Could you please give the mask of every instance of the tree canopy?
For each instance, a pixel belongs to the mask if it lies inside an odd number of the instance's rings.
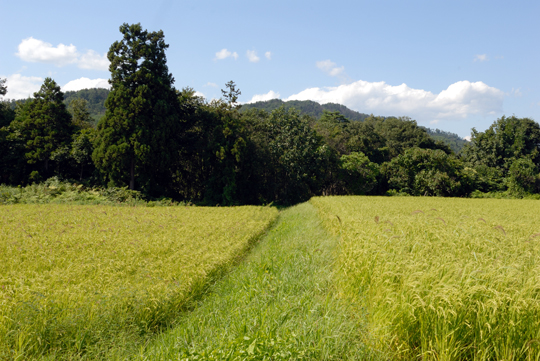
[[[110,62],[111,89],[105,104],[107,109],[105,117],[98,123],[96,145],[93,155],[94,162],[108,184],[120,186],[129,185],[130,190],[137,188],[151,193],[163,191],[170,180],[169,167],[177,153],[178,144],[174,139],[182,130],[176,91],[173,87],[174,79],[167,69],[165,51],[168,47],[164,40],[163,31],[151,32],[143,30],[140,24],[124,24],[119,28],[124,38],[112,44],[107,56]]]

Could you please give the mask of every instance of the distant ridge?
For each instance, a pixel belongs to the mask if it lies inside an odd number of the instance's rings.
[[[269,112],[282,106],[286,109],[294,108],[302,114],[310,115],[316,118],[320,118],[324,110],[331,111],[338,111],[351,121],[364,121],[370,114],[361,113],[350,109],[343,105],[334,103],[320,104],[311,100],[301,101],[296,100],[288,101],[284,101],[280,99],[273,99],[266,101],[261,101],[242,105],[241,110],[256,109],[265,110]],[[459,153],[467,142],[466,140],[453,133],[436,129],[432,129],[423,127],[434,140],[438,140],[448,144],[455,153]]]
[[[369,115],[352,110],[341,104],[332,103],[320,104],[316,102],[308,100],[302,101],[297,100],[285,101],[278,99],[273,99],[266,101],[261,101],[242,105],[242,110],[252,109],[252,108],[265,110],[269,112],[282,106],[286,109],[294,108],[300,112],[300,113],[310,115],[318,119],[323,114],[324,110],[331,111],[338,111],[351,121],[364,121]]]

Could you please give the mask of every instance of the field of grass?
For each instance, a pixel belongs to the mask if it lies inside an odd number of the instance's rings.
[[[208,296],[201,300],[193,311],[182,315],[178,321],[178,326],[165,332],[152,341],[137,357],[117,357],[149,361],[168,360],[270,360],[366,360],[374,357],[362,342],[365,320],[364,315],[350,314],[351,304],[339,297],[336,287],[334,268],[336,237],[330,237],[322,227],[315,208],[308,202],[282,211],[276,224],[260,243],[256,245],[242,263],[210,289]],[[117,359],[112,355],[108,355],[110,359]]]
[[[386,352],[393,359],[456,360],[540,360],[540,204],[533,200],[518,200],[393,197],[328,197],[312,199],[327,229],[340,238],[338,266],[340,275],[338,285],[343,293],[343,297],[361,305],[357,312],[367,312],[369,334],[364,341],[373,348]]]
[[[103,350],[135,343],[168,325],[184,310],[188,309],[210,281],[219,275],[242,256],[252,243],[270,226],[277,216],[277,209],[266,207],[205,208],[201,207],[128,207],[63,205],[50,204],[46,205],[9,205],[0,207],[0,359],[26,359],[44,356],[50,359],[65,358],[98,358]]]

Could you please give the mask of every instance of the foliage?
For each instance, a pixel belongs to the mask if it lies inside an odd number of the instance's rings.
[[[280,108],[269,114],[263,111],[251,111],[244,113],[250,128],[250,142],[249,147],[252,157],[243,177],[251,183],[252,193],[256,194],[259,201],[264,203],[273,202],[292,204],[308,199],[320,189],[324,181],[331,157],[330,150],[309,124],[309,118],[301,117],[297,111]]]
[[[67,110],[63,100],[63,94],[55,81],[50,78],[46,78],[43,84],[38,92],[34,93],[34,98],[18,107],[16,111],[16,116],[10,127],[12,139],[20,144],[24,150],[24,155],[28,164],[43,164],[38,168],[34,167],[34,174],[37,178],[40,171],[42,177],[46,177],[52,174],[49,168],[49,162],[53,153],[58,149],[68,144],[75,129],[71,120],[71,116]]]
[[[321,117],[324,113],[324,111],[335,112],[339,112],[349,119],[355,121],[362,121],[369,116],[368,115],[354,111],[341,104],[330,103],[322,104],[322,105],[316,102],[307,100],[305,101],[294,100],[290,101],[283,101],[279,99],[272,99],[272,100],[256,102],[243,105],[243,110],[254,109],[264,110],[268,112],[271,112],[282,107],[286,110],[288,110],[293,108],[302,114],[317,118]]]
[[[529,118],[506,117],[504,116],[497,120],[484,132],[479,132],[473,128],[471,135],[471,142],[464,148],[463,153],[466,160],[473,165],[483,165],[496,168],[502,171],[508,171],[512,163],[517,159],[525,157],[529,157],[536,166],[540,166],[540,125]]]
[[[538,296],[538,279],[540,272],[539,213],[529,211],[537,207],[537,200],[453,199],[405,197],[397,199],[390,197],[327,197],[311,199],[311,203],[317,207],[326,227],[335,235],[340,237],[339,257],[336,266],[339,271],[338,287],[343,293],[343,297],[356,306],[357,314],[368,315],[368,334],[373,337],[365,339],[370,348],[392,353],[387,359],[470,360],[515,360],[536,359],[540,358],[540,346],[536,341],[540,324],[540,304]]]
[[[454,153],[459,154],[465,145],[469,142],[458,135],[454,133],[438,129],[434,129],[426,128],[427,133],[436,141],[440,141],[446,144],[451,148]]]
[[[340,161],[340,168],[341,172],[340,175],[345,184],[349,194],[359,195],[368,194],[376,187],[377,177],[379,174],[379,166],[375,163],[370,162],[366,155],[360,152],[353,152],[350,154],[341,156]]]
[[[130,189],[140,189],[151,194],[165,193],[171,182],[170,166],[178,154],[179,143],[175,139],[182,129],[176,92],[172,86],[174,79],[167,69],[165,51],[169,47],[164,41],[163,31],[150,32],[143,30],[140,24],[131,25],[125,24],[120,27],[123,39],[112,44],[108,53],[110,63],[111,81],[112,88],[106,102],[107,111],[105,117],[98,124],[98,132],[93,158],[96,167],[102,175],[105,183],[118,186],[129,185]]]
[[[270,225],[277,215],[275,208],[261,207],[210,208],[186,207],[161,207],[157,208],[57,205],[3,205],[0,220],[0,351],[0,359],[28,359],[53,354],[56,360],[63,354],[83,356],[95,349],[107,349],[118,343],[143,339],[167,326],[203,292],[207,284],[224,271],[236,260],[243,255],[249,246]]]
[[[538,169],[537,167],[530,158],[520,158],[513,161],[508,170],[508,177],[507,179],[509,192],[514,194],[521,195],[528,193],[533,193],[536,191],[539,184],[538,173]]]
[[[4,79],[0,78],[0,96],[5,96],[7,93],[7,86],[5,85],[6,81],[5,77]]]
[[[395,158],[390,162],[383,165],[383,172],[388,183],[388,188],[398,190],[413,195],[424,195],[441,196],[460,195],[469,191],[473,191],[466,188],[467,183],[467,179],[463,173],[463,166],[461,162],[453,156],[439,150],[412,148]]]
[[[105,102],[107,98],[109,93],[109,89],[97,88],[90,89],[83,89],[76,91],[65,91],[65,102],[68,106],[73,100],[77,99],[86,100],[87,103],[86,106],[91,118],[94,125],[105,115],[106,110],[105,106]]]
[[[90,113],[88,110],[88,102],[84,99],[78,98],[72,100],[69,104],[68,109],[72,116],[72,121],[75,127],[81,129],[85,129],[93,127],[93,122],[91,118]]]

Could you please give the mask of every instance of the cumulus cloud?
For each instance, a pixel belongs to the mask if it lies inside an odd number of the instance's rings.
[[[327,73],[332,76],[337,76],[344,72],[344,66],[338,67],[336,66],[337,64],[329,60],[325,60],[323,61],[318,61],[316,62],[316,66],[321,70]]]
[[[248,103],[252,103],[260,101],[265,101],[273,99],[278,99],[280,98],[280,94],[271,90],[268,93],[264,94],[262,94],[254,95],[250,101],[248,101]]]
[[[381,82],[369,82],[360,80],[349,84],[341,85],[336,87],[310,88],[290,96],[287,100],[312,100],[322,104],[331,102],[343,104],[352,109],[366,113],[371,113],[385,115],[402,115],[414,118],[421,122],[427,122],[435,120],[452,119],[463,119],[470,115],[492,115],[501,113],[504,94],[501,90],[491,87],[482,82],[460,81],[450,85],[447,89],[437,94],[421,89],[413,89],[404,84],[394,86]]]
[[[55,47],[51,44],[35,38],[31,37],[22,40],[18,47],[18,52],[15,54],[24,61],[31,62],[46,63],[53,64],[60,67],[70,64],[75,64],[80,68],[84,69],[107,70],[109,63],[105,55],[101,56],[97,52],[90,50],[83,54],[79,53],[73,44],[68,45],[60,44]]]
[[[110,85],[107,79],[92,79],[81,77],[81,78],[73,80],[64,85],[62,88],[63,91],[77,91],[83,89],[97,88],[101,88],[110,89]]]
[[[475,56],[474,60],[475,62],[477,61],[481,62],[489,60],[487,54],[479,54]]]
[[[22,99],[27,98],[33,96],[33,93],[39,91],[44,79],[40,77],[32,77],[34,76],[27,77],[20,74],[13,74],[9,76],[0,76],[0,78],[6,78],[7,93],[5,98],[14,99]]]
[[[215,60],[221,60],[225,59],[229,57],[233,57],[236,60],[238,58],[238,54],[235,52],[231,52],[225,48],[215,53]]]
[[[271,60],[272,54],[270,51],[266,51],[268,52],[265,52],[265,57],[269,60]]]
[[[255,63],[259,61],[260,59],[257,55],[256,51],[252,50],[248,50],[246,53],[249,61]]]
[[[87,53],[79,57],[78,62],[78,66],[83,69],[108,70],[109,66],[109,61],[106,55],[102,55],[90,49]]]

